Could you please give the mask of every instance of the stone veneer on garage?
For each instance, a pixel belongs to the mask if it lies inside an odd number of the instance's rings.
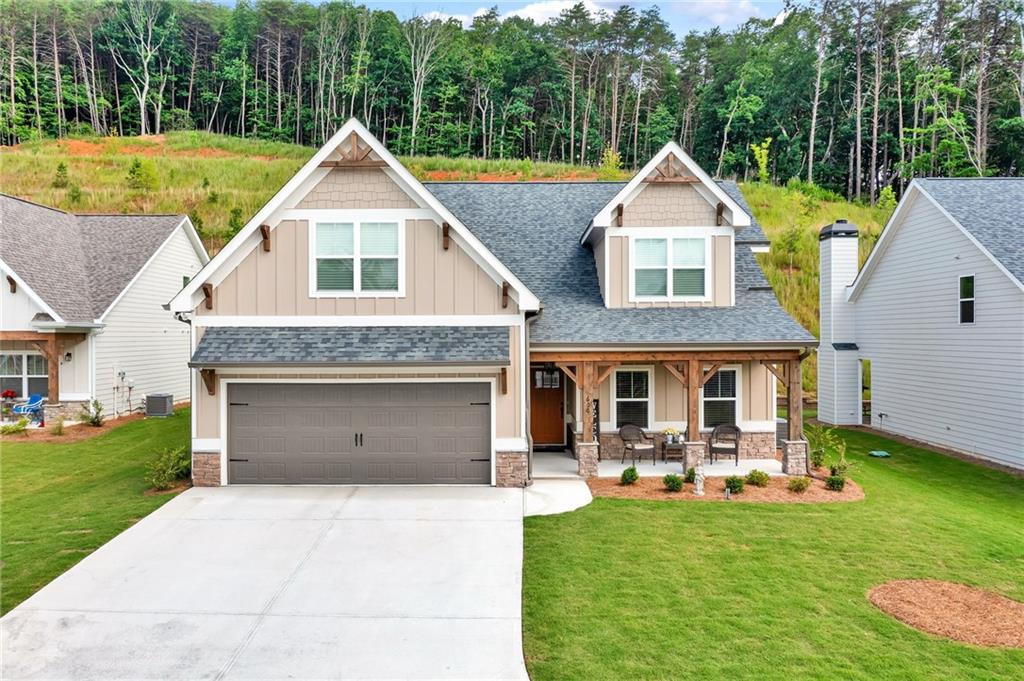
[[[193,452],[192,459],[192,478],[194,486],[204,487],[221,486],[221,458],[219,452]]]
[[[528,454],[524,452],[497,452],[496,457],[496,486],[501,487],[525,487],[528,483],[529,466],[528,461]]]

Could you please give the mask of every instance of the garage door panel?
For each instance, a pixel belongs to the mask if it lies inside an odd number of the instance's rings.
[[[249,483],[369,483],[373,484],[416,483],[490,483],[490,387],[486,384],[404,383],[400,384],[229,384],[229,460],[229,481]]]

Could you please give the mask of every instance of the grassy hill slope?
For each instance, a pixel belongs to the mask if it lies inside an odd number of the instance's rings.
[[[121,138],[92,138],[40,141],[0,149],[0,187],[6,193],[74,212],[146,213],[185,213],[191,216],[211,250],[219,248],[231,232],[241,226],[314,152],[310,148],[288,144],[248,140],[196,132],[176,132],[160,136]],[[806,187],[785,187],[748,183],[741,187],[752,209],[773,242],[772,253],[758,256],[782,304],[807,328],[817,335],[818,228],[843,217],[862,228],[862,259],[878,235],[887,216],[883,210],[843,201]],[[417,157],[401,160],[421,180],[490,180],[599,179],[597,169],[517,160],[508,161]],[[805,368],[805,387],[813,392],[816,369],[812,360]],[[54,186],[61,161],[67,165],[67,186]],[[629,173],[623,173],[602,179],[626,179]]]

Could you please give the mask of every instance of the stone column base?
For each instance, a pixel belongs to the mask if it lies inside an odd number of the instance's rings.
[[[526,487],[528,483],[528,454],[524,452],[496,452],[496,486],[501,487]]]
[[[684,442],[684,474],[691,468],[696,468],[698,461],[703,461],[706,454],[707,446],[705,441],[701,440],[699,441],[692,441]]]
[[[65,401],[53,404],[47,403],[43,403],[43,415],[44,423],[49,424],[56,421],[59,416],[68,421],[78,420],[82,411],[89,403],[85,401]]]
[[[809,446],[807,441],[803,440],[783,440],[782,445],[782,471],[787,475],[809,475],[808,460],[808,452]]]
[[[199,487],[212,487],[221,485],[221,470],[220,453],[216,452],[193,452],[192,457],[192,477],[193,485]]]
[[[576,450],[578,465],[578,474],[585,479],[594,478],[598,476],[598,445],[595,441],[590,443],[578,443]]]

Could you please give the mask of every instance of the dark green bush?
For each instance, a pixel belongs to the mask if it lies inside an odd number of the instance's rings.
[[[623,471],[620,477],[620,481],[622,485],[630,485],[635,483],[639,479],[639,475],[635,466],[631,466]]]
[[[725,487],[733,494],[738,494],[742,492],[744,487],[744,480],[742,477],[734,475],[735,476],[730,476],[725,479]]]
[[[191,471],[191,455],[186,446],[162,450],[147,467],[148,471],[145,481],[153,488],[159,490],[165,490],[171,488],[179,481],[187,478]]]
[[[766,472],[755,469],[748,473],[745,479],[745,483],[758,487],[766,487],[769,483],[770,477]]]
[[[666,489],[671,492],[680,492],[683,488],[683,478],[676,474],[668,474],[663,477],[663,482]]]
[[[837,475],[832,475],[825,478],[825,488],[832,491],[840,492],[844,489],[846,481],[845,477]]]
[[[683,480],[687,483],[694,483],[696,478],[696,472],[694,467],[690,467],[686,472]]]
[[[94,427],[101,427],[105,419],[102,403],[98,400],[94,400],[82,409],[79,417],[82,422]]]
[[[808,489],[810,484],[810,477],[798,476],[796,477],[791,477],[788,482],[787,487],[789,491],[796,493],[802,493]]]

